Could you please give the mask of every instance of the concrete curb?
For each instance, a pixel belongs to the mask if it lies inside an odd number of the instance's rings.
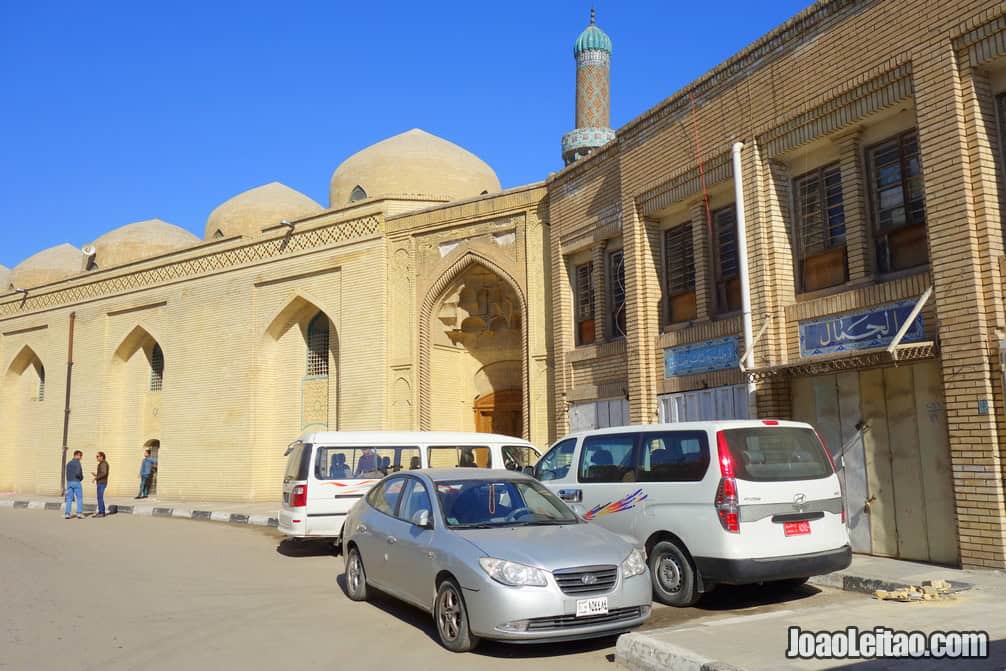
[[[214,511],[193,510],[145,505],[119,505],[111,504],[106,506],[106,515],[125,514],[144,516],[168,517],[235,524],[278,528],[278,518],[265,515],[253,515]],[[33,509],[56,511],[63,511],[64,504],[59,502],[22,500],[2,500],[0,504],[0,508]],[[82,507],[85,513],[95,513],[97,509],[96,504],[86,504]]]
[[[635,671],[744,671],[738,667],[706,657],[695,652],[655,638],[642,633],[628,633],[619,637],[616,645],[615,660],[616,664]]]
[[[811,577],[807,583],[819,587],[826,587],[838,589],[845,591],[872,595],[876,590],[894,591],[911,587],[910,583],[839,572]],[[967,590],[973,587],[971,583],[956,581],[949,581],[953,592],[959,592]]]

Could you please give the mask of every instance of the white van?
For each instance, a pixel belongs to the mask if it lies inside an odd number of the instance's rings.
[[[785,580],[797,584],[812,576],[846,568],[852,562],[841,485],[829,452],[810,424],[774,420],[742,420],[618,427],[575,434],[557,441],[534,468],[534,475],[586,518],[635,541],[646,548],[656,601],[677,606],[689,606],[717,583],[738,584]]]
[[[283,500],[279,515],[278,529],[293,538],[340,538],[345,517],[349,510],[374,484],[388,473],[421,468],[463,466],[517,470],[533,465],[541,454],[526,440],[498,434],[430,432],[313,432],[304,434],[287,448],[287,464],[283,482]]]

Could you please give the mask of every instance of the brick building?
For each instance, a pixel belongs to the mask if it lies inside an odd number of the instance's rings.
[[[792,417],[814,422],[832,451],[843,456],[851,531],[856,551],[971,566],[1004,566],[1003,407],[999,342],[1004,336],[1002,286],[1003,104],[1006,93],[1006,19],[1002,2],[821,1],[615,132],[615,140],[579,157],[549,181],[557,432],[584,427],[715,417]],[[747,338],[743,307],[751,305]]]

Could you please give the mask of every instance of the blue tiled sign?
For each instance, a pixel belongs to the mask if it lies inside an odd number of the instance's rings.
[[[665,378],[686,375],[737,367],[739,362],[738,337],[727,337],[674,347],[666,348],[664,352]]]
[[[874,308],[872,310],[799,323],[800,353],[802,357],[837,353],[845,351],[888,346],[907,319],[914,306],[915,301],[907,301]],[[924,336],[923,321],[920,313],[907,331],[901,342],[921,341]]]

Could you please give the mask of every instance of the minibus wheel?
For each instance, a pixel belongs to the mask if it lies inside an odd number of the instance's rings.
[[[700,596],[697,586],[697,577],[693,564],[685,551],[674,541],[665,540],[657,543],[649,553],[650,569],[654,595],[657,601],[671,606],[684,607],[693,605]]]

